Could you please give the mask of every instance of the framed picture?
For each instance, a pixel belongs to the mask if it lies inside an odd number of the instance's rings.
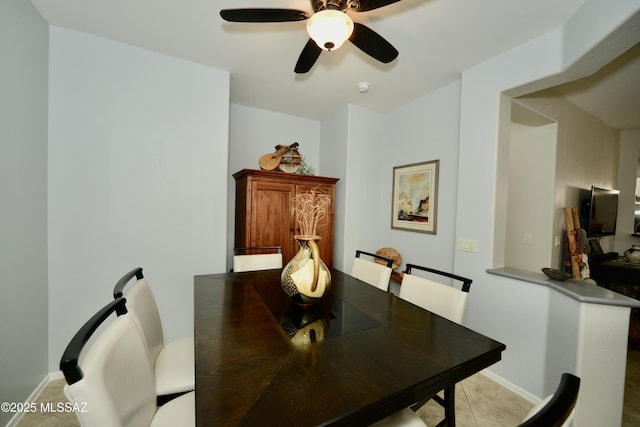
[[[438,180],[439,160],[393,167],[392,213],[391,228],[427,233],[436,234],[437,214],[437,198]]]

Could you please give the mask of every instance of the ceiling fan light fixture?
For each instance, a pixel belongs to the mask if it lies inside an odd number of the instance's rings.
[[[307,31],[309,35],[321,49],[330,51],[339,48],[352,34],[354,27],[353,20],[345,13],[338,10],[323,10],[316,13],[309,18],[307,22]]]

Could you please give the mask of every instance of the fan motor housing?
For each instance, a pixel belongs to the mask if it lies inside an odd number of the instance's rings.
[[[333,10],[346,11],[348,7],[351,8],[356,8],[360,6],[360,2],[356,0],[352,0],[348,2],[344,0],[316,0],[313,4],[313,8],[314,12],[316,12],[329,9],[329,10]]]

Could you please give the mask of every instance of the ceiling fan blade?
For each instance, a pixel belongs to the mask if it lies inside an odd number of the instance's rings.
[[[256,23],[273,22],[278,22],[299,21],[307,19],[311,16],[306,12],[298,10],[290,9],[264,8],[248,8],[246,9],[225,9],[220,11],[220,14],[223,19],[230,22],[252,22]]]
[[[386,6],[395,3],[401,0],[359,0],[360,6],[356,7],[351,7],[350,10],[358,12],[364,12],[372,10]]]
[[[323,50],[311,39],[309,39],[302,51],[299,57],[294,69],[295,73],[302,74],[308,72],[313,66]]]
[[[370,56],[384,63],[388,63],[397,58],[398,52],[389,42],[377,33],[361,23],[354,23],[354,30],[349,40],[357,47]]]

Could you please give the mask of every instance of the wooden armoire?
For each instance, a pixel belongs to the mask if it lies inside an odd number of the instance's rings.
[[[335,185],[338,179],[334,178],[294,174],[261,170],[243,169],[233,175],[236,182],[235,225],[235,247],[271,246],[275,245],[282,246],[283,266],[298,252],[298,246],[293,236],[300,233],[295,217],[293,198],[297,193],[304,192],[317,187],[331,196],[330,212],[322,223],[318,225],[317,233],[322,239],[318,242],[321,258],[329,268],[333,265],[333,248]]]

